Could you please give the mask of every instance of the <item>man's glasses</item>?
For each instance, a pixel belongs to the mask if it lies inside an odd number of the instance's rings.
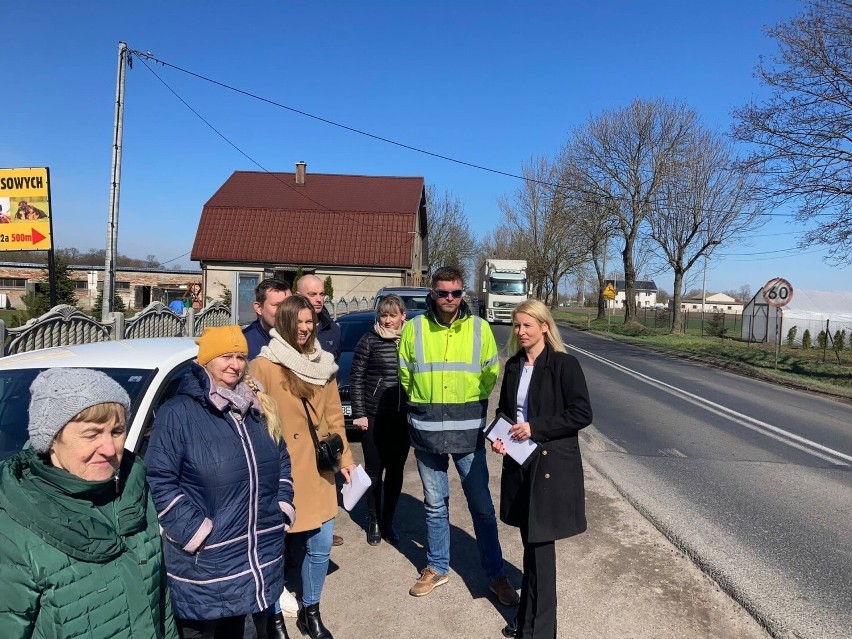
[[[461,298],[464,292],[462,289],[449,290],[439,289],[432,289],[437,297],[442,298],[452,297],[457,299]]]

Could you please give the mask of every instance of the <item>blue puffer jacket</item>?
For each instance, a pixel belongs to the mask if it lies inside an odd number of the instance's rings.
[[[261,611],[271,606],[283,591],[283,534],[295,518],[289,456],[284,441],[277,445],[269,435],[261,415],[252,409],[244,419],[217,409],[210,396],[211,381],[205,369],[196,363],[182,382],[177,394],[158,411],[145,461],[149,486],[164,534],[164,553],[175,617],[182,619],[215,619]]]

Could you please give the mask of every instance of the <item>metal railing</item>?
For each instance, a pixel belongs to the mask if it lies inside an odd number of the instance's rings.
[[[21,327],[7,329],[4,322],[0,319],[0,355],[9,355],[57,346],[64,346],[125,339],[160,337],[199,336],[207,326],[222,326],[232,323],[231,310],[222,303],[217,301],[198,312],[188,308],[182,315],[175,314],[160,302],[154,302],[132,318],[126,319],[122,313],[113,313],[110,322],[100,322],[71,306],[60,304],[41,316],[30,320]]]

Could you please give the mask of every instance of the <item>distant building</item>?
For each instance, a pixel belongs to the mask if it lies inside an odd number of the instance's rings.
[[[715,293],[707,295],[704,305],[704,312],[716,314],[720,313],[731,314],[740,314],[743,310],[743,302],[723,293]],[[699,297],[681,298],[681,310],[691,312],[701,312],[702,308],[702,299]]]
[[[331,277],[335,298],[371,298],[379,288],[386,286],[421,286],[427,267],[427,217],[424,181],[423,177],[396,177],[320,174],[308,174],[304,163],[299,162],[294,173],[235,171],[203,207],[191,257],[202,264],[204,297],[223,298],[230,290],[235,318],[241,324],[257,317],[252,307],[254,288],[262,278],[276,276],[292,282],[298,269],[325,279]]]
[[[161,302],[165,305],[175,299],[182,299],[189,287],[195,285],[200,288],[201,270],[174,270],[134,267],[118,267],[116,273],[116,292],[128,310],[141,310],[153,301]],[[26,308],[22,300],[26,293],[36,291],[40,281],[44,278],[45,266],[41,264],[0,262],[0,307],[22,310]],[[94,266],[69,265],[70,277],[75,281],[77,305],[83,311],[91,310],[103,288],[104,264]]]
[[[658,289],[654,281],[650,280],[637,280],[635,283],[636,308],[653,308],[657,303],[657,297]],[[624,308],[626,297],[624,280],[620,280],[606,279],[606,285],[612,284],[615,289],[616,293],[614,300],[606,300],[607,304],[607,308]]]

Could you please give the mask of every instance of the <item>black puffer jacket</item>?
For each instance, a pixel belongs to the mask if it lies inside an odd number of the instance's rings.
[[[400,413],[404,411],[407,398],[399,383],[397,345],[395,340],[381,338],[373,328],[361,338],[355,349],[350,374],[350,396],[353,414],[353,418],[366,417],[373,418],[380,414],[384,416],[393,413]]]

